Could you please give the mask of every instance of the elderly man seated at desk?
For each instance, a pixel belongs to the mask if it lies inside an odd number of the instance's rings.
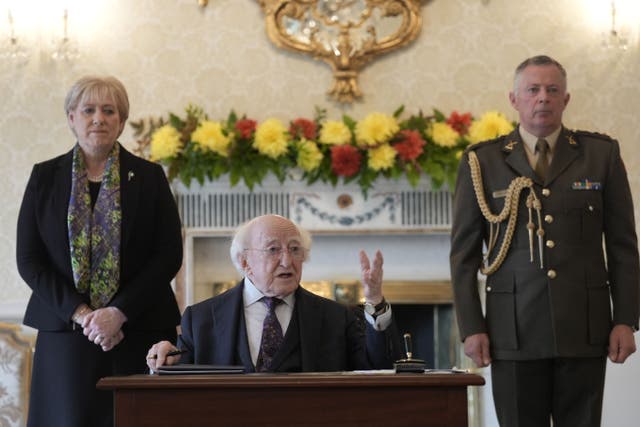
[[[275,215],[266,215],[255,218],[237,229],[229,251],[234,264],[244,277],[235,287],[224,293],[187,308],[182,316],[181,331],[177,346],[184,352],[181,356],[171,356],[167,353],[178,350],[171,342],[163,341],[152,346],[148,353],[147,364],[153,371],[158,366],[185,363],[227,365],[243,365],[246,372],[317,372],[391,368],[395,359],[402,357],[398,334],[393,323],[391,309],[382,294],[382,254],[378,250],[372,264],[364,251],[359,252],[365,301],[365,332],[351,309],[336,302],[315,295],[299,286],[302,273],[302,264],[308,257],[311,241],[310,234],[286,218]]]

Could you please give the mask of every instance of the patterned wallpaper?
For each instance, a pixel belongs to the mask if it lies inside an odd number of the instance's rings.
[[[600,30],[591,25],[582,0],[432,0],[423,2],[423,31],[413,45],[371,63],[361,74],[360,83],[365,99],[347,108],[329,101],[325,94],[332,80],[329,66],[297,54],[284,52],[272,46],[265,33],[262,12],[256,0],[211,0],[207,9],[199,9],[196,0],[97,0],[75,3],[69,14],[69,28],[82,56],[75,61],[58,63],[49,58],[49,34],[44,33],[46,25],[21,34],[31,55],[25,64],[16,64],[4,58],[0,63],[0,143],[3,150],[0,189],[3,207],[0,211],[0,311],[12,306],[19,316],[29,292],[15,268],[15,233],[17,213],[32,164],[68,150],[74,142],[67,127],[62,107],[64,96],[70,84],[83,74],[112,74],[120,78],[130,91],[132,119],[181,111],[189,102],[201,105],[213,118],[225,118],[231,108],[261,120],[271,116],[288,119],[300,116],[312,117],[316,105],[327,109],[332,119],[347,113],[358,119],[373,110],[390,113],[403,103],[409,112],[436,107],[447,113],[454,109],[480,114],[489,109],[499,109],[513,119],[517,118],[507,100],[514,67],[525,57],[544,52],[557,58],[567,68],[572,99],[565,116],[568,127],[586,128],[612,134],[620,140],[638,206],[640,199],[640,155],[633,149],[640,138],[640,127],[634,126],[640,101],[640,49],[635,45],[628,52],[607,51],[600,47]],[[121,138],[126,147],[134,146],[129,128]],[[4,38],[8,27],[3,19],[0,24],[0,35]]]

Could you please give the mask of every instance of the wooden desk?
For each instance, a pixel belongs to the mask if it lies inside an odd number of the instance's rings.
[[[484,378],[473,374],[395,374],[313,373],[300,374],[179,375],[141,375],[102,378],[96,387],[114,391],[115,423],[116,427],[173,426],[306,426],[310,425],[323,426],[454,426],[467,427],[467,386],[484,384]]]

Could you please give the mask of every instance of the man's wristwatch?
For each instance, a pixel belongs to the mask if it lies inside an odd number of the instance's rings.
[[[374,317],[374,318],[382,314],[387,311],[388,304],[384,298],[384,296],[382,300],[379,304],[375,305],[368,302],[364,302],[364,311]]]

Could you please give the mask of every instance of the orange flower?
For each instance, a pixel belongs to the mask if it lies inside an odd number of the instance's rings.
[[[450,116],[446,121],[447,125],[448,124],[461,135],[465,135],[467,133],[472,121],[472,117],[470,113],[459,114],[457,111],[453,111]]]
[[[359,171],[361,163],[362,156],[356,147],[349,145],[338,145],[331,147],[331,166],[334,173],[339,176],[349,177],[354,175]]]
[[[412,161],[419,157],[424,152],[423,147],[426,143],[422,138],[419,131],[406,129],[400,131],[399,134],[401,138],[399,142],[393,144],[393,148],[397,151],[400,158],[405,161]]]
[[[247,119],[240,119],[235,123],[235,128],[239,133],[240,137],[244,139],[249,139],[256,130],[257,123],[255,120]]]
[[[302,118],[298,118],[291,123],[290,127],[289,132],[292,138],[298,138],[303,137],[308,140],[315,140],[317,135],[317,128],[316,123],[310,120]]]

